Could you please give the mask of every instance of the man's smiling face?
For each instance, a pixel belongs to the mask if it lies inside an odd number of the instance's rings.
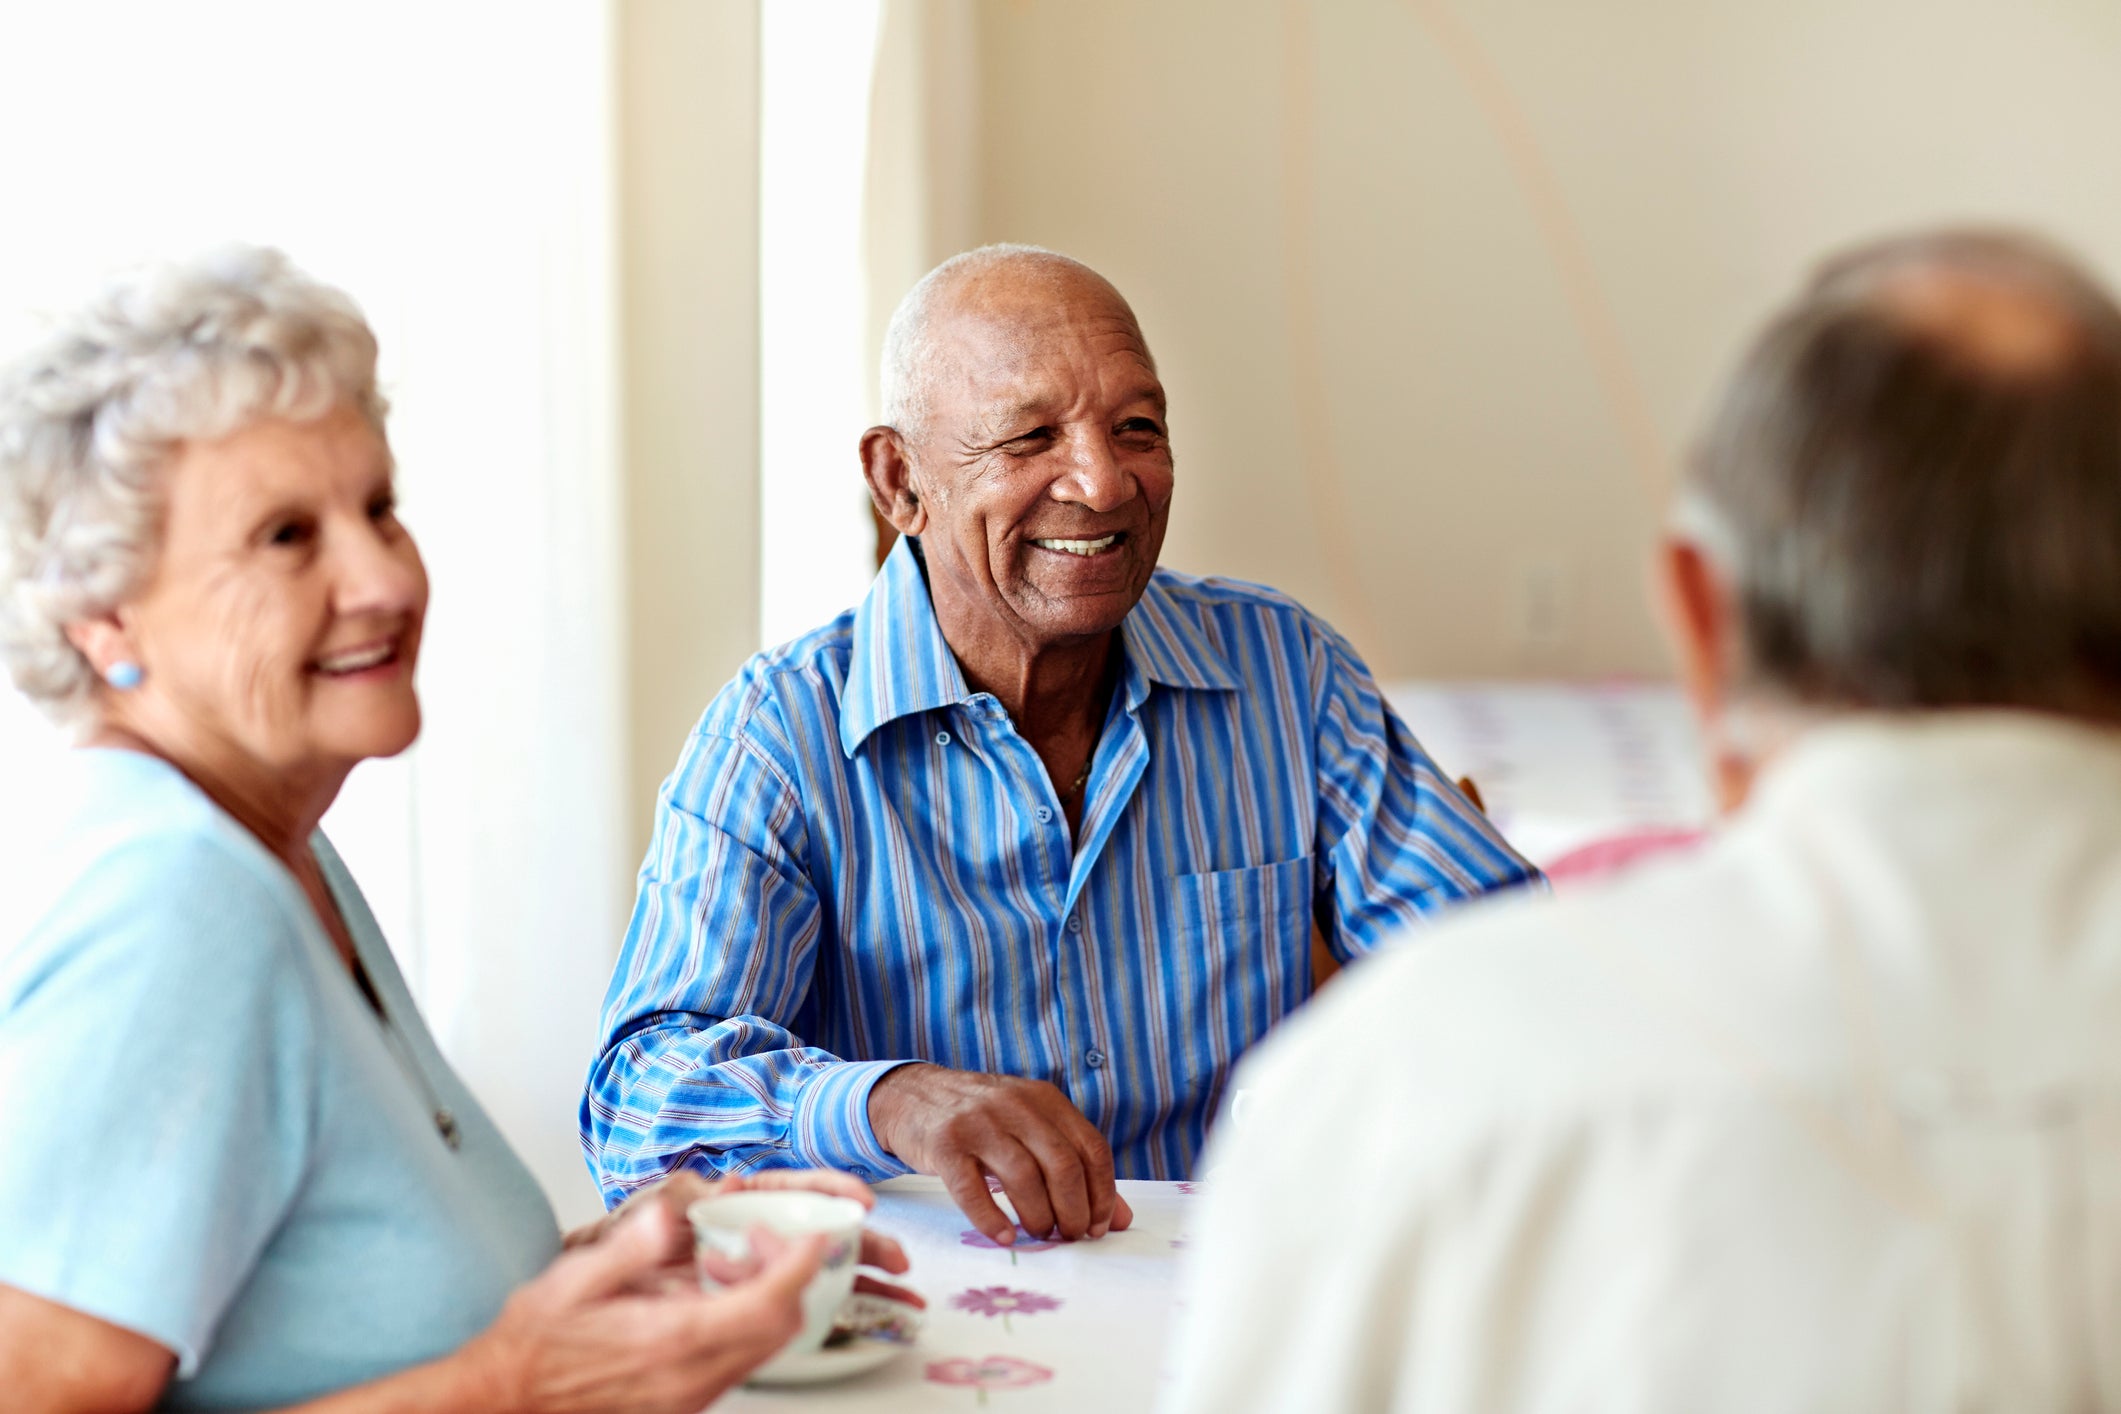
[[[1035,648],[1092,638],[1116,628],[1142,595],[1154,571],[1164,536],[1174,481],[1163,390],[1133,315],[1114,289],[1087,270],[1003,268],[966,280],[936,319],[923,418],[906,439],[916,490],[926,514],[919,536],[938,610],[984,610],[996,628]]]

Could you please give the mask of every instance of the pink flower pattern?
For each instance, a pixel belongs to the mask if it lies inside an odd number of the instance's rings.
[[[1005,1356],[989,1356],[978,1360],[959,1358],[928,1363],[924,1377],[931,1382],[947,1386],[975,1388],[978,1392],[979,1402],[984,1407],[989,1389],[1022,1389],[1050,1381],[1055,1373],[1050,1368],[1027,1361]]]
[[[1064,1304],[1061,1299],[1037,1292],[1015,1290],[1003,1286],[972,1287],[952,1298],[951,1305],[956,1309],[987,1317],[1001,1317],[1005,1332],[1013,1331],[1010,1318],[1014,1315],[1031,1315],[1057,1310]]]
[[[1057,1239],[1034,1237],[1019,1225],[1017,1241],[1006,1249],[982,1233],[976,1230],[964,1230],[961,1235],[961,1245],[985,1250],[1007,1250],[1010,1255],[1012,1266],[1017,1265],[1018,1254],[1048,1251],[1063,1244]]]

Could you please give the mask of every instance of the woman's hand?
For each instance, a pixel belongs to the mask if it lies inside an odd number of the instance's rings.
[[[861,1203],[865,1209],[874,1209],[874,1196],[864,1183],[850,1175],[827,1169],[775,1169],[713,1180],[690,1170],[680,1170],[635,1193],[601,1219],[574,1230],[564,1238],[568,1249],[600,1239],[616,1222],[648,1204],[664,1207],[682,1220],[689,1205],[703,1198],[739,1192],[774,1190],[801,1190],[848,1198]]]
[[[480,1405],[525,1414],[695,1414],[773,1355],[802,1329],[800,1296],[817,1269],[825,1240],[815,1237],[787,1244],[744,1284],[714,1293],[654,1282],[676,1247],[690,1248],[689,1232],[665,1203],[645,1203],[592,1241],[578,1244],[510,1299],[497,1321],[459,1353],[489,1395]]]
[[[875,1199],[871,1189],[851,1175],[824,1169],[770,1169],[714,1180],[684,1169],[635,1194],[600,1220],[568,1233],[565,1246],[570,1250],[601,1240],[616,1224],[648,1206],[663,1209],[677,1219],[680,1240],[652,1279],[655,1284],[696,1285],[687,1209],[702,1198],[741,1192],[801,1190],[852,1199],[873,1211]],[[908,1272],[910,1264],[898,1242],[888,1237],[864,1230],[859,1262],[897,1276]],[[862,1275],[856,1279],[856,1290],[924,1307],[925,1299],[912,1290]]]
[[[870,1191],[846,1174],[781,1169],[717,1182],[684,1173],[638,1195],[617,1212],[569,1237],[569,1251],[515,1293],[493,1324],[454,1356],[305,1404],[300,1414],[354,1414],[478,1410],[485,1414],[695,1414],[779,1351],[802,1327],[801,1295],[822,1257],[824,1238],[756,1244],[762,1261],[715,1293],[702,1293],[692,1262],[692,1233],[682,1210],[702,1196],[741,1191],[800,1189],[847,1197],[873,1208]],[[145,1410],[154,1405],[170,1376],[174,1356],[151,1340],[0,1285],[0,1387],[9,1390],[9,1411]],[[906,1272],[908,1261],[896,1241],[865,1231],[861,1262],[894,1274]],[[856,1288],[924,1306],[919,1295],[863,1276]]]

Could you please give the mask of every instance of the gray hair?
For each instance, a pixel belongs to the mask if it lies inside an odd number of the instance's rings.
[[[66,625],[110,612],[138,591],[151,574],[161,531],[160,472],[181,443],[222,439],[261,419],[314,420],[342,405],[354,407],[380,431],[388,408],[375,383],[376,339],[349,297],[304,275],[276,250],[232,246],[189,261],[146,269],[114,281],[0,376],[0,660],[16,687],[61,725],[80,725],[92,715],[95,673],[66,637]]]
[[[882,422],[915,441],[923,434],[930,409],[930,379],[940,352],[935,332],[938,314],[947,307],[948,297],[964,284],[1004,269],[1035,271],[1056,279],[1086,276],[1110,287],[1093,269],[1072,258],[1036,245],[997,242],[950,257],[923,276],[898,303],[887,325],[883,341],[880,373]]]
[[[2121,717],[2121,311],[2095,280],[2062,251],[2020,234],[1951,230],[1877,243],[1831,261],[1755,343],[1730,384],[1681,493],[1676,529],[1692,536],[1734,586],[1747,685],[1766,698],[1823,708],[2027,707],[2097,717]]]

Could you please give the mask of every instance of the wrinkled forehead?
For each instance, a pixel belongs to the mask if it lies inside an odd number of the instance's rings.
[[[389,446],[376,426],[358,410],[342,403],[320,418],[299,421],[273,418],[255,421],[220,439],[179,443],[171,465],[182,470],[173,487],[181,494],[233,511],[246,512],[266,503],[310,502],[343,497],[363,500],[394,479],[395,465]]]
[[[1037,410],[1052,416],[1091,412],[1116,404],[1147,399],[1161,412],[1164,396],[1152,357],[1132,311],[1110,285],[1089,277],[1069,279],[982,281],[956,293],[937,321],[928,378],[938,424],[966,421],[982,424],[1018,411]]]

